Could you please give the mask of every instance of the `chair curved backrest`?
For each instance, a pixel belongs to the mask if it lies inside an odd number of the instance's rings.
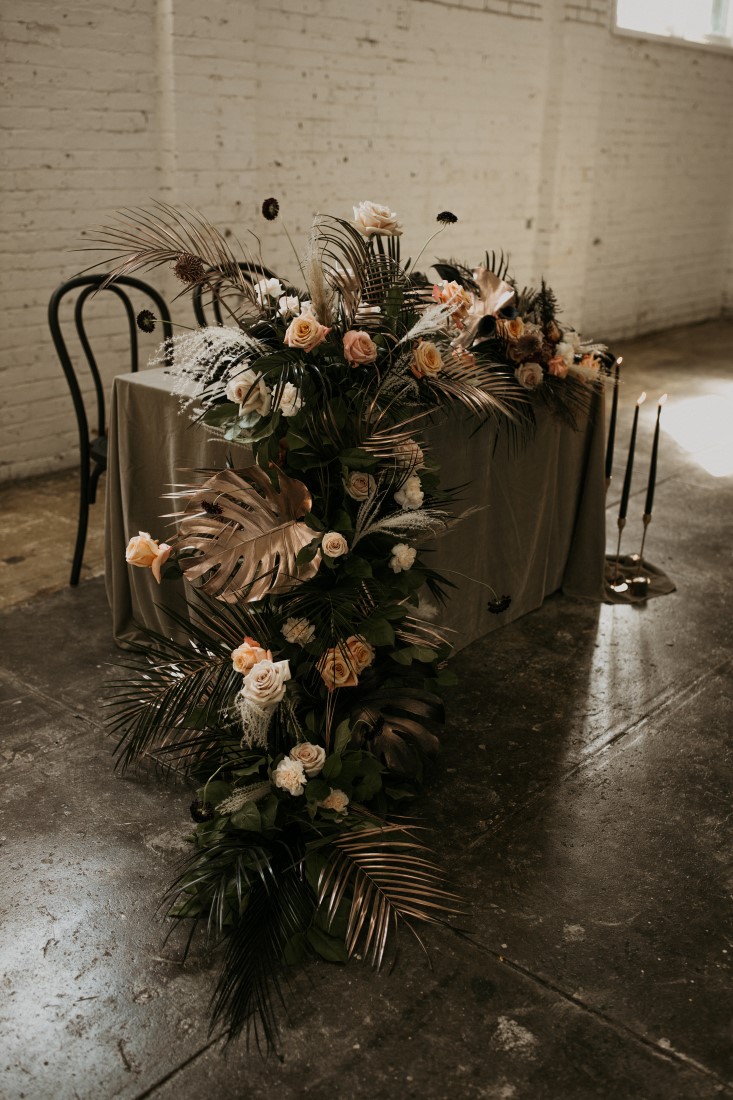
[[[210,325],[223,325],[226,321],[225,315],[226,309],[222,307],[222,300],[218,292],[223,277],[221,273],[214,269],[209,274],[208,285],[197,284],[192,292],[193,308],[197,323],[204,328]],[[239,268],[245,276],[248,282],[253,286],[262,279],[276,277],[272,271],[259,264],[248,262],[239,262]],[[209,320],[206,315],[206,309],[212,310],[214,321]],[[203,298],[206,293],[211,294],[211,300],[205,303]]]
[[[106,430],[106,408],[104,387],[84,322],[84,308],[89,298],[98,293],[110,292],[122,301],[127,318],[130,340],[130,370],[135,373],[139,368],[138,328],[136,322],[136,314],[126,288],[145,296],[162,325],[164,340],[169,341],[172,335],[172,325],[168,305],[156,290],[141,280],[128,276],[121,276],[106,287],[102,286],[108,276],[103,274],[77,276],[63,283],[54,291],[49,302],[48,318],[51,335],[71,392],[79,430],[82,463],[89,461],[90,430],[81,389],[60,320],[60,309],[64,299],[78,291],[74,309],[74,324],[94,383],[97,411],[97,432],[102,437]],[[169,345],[165,359],[166,365],[172,364],[172,349]]]

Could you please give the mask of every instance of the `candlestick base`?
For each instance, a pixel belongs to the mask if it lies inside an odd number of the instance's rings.
[[[606,602],[615,603],[643,603],[654,597],[667,594],[675,590],[674,582],[658,567],[637,554],[618,556],[610,555],[606,558],[605,579]]]
[[[649,593],[650,579],[646,576],[640,575],[632,578],[629,587],[631,595],[644,599],[648,598]]]

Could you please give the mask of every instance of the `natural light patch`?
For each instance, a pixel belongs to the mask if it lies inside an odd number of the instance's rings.
[[[717,394],[682,400],[670,401],[664,412],[661,425],[664,432],[669,435],[704,469],[714,477],[733,476],[733,398]]]
[[[617,30],[696,44],[727,48],[733,47],[733,0],[616,0],[615,26]]]

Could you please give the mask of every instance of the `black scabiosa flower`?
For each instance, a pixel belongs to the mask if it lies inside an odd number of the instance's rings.
[[[262,205],[262,214],[265,219],[269,221],[274,221],[278,216],[280,207],[277,199],[272,197],[265,200]]]
[[[207,514],[212,516],[217,515],[221,515],[223,510],[219,505],[214,502],[203,500],[202,505],[203,509]]]
[[[458,220],[456,215],[449,211],[442,211],[437,215],[436,220],[439,223],[443,225],[455,224]]]
[[[136,320],[137,327],[144,333],[152,333],[155,329],[157,320],[154,314],[149,310],[143,310],[138,313]]]
[[[487,606],[489,613],[499,615],[508,609],[511,603],[511,596],[505,595],[493,600],[489,600]]]
[[[173,267],[174,274],[183,282],[191,285],[200,281],[205,276],[205,267],[201,258],[191,253],[184,252],[178,255],[177,259]]]

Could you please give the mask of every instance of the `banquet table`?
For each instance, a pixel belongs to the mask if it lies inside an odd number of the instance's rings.
[[[428,563],[456,585],[447,606],[440,610],[435,624],[447,629],[455,650],[539,607],[547,596],[559,590],[571,597],[601,601],[604,597],[605,514],[603,394],[595,392],[586,418],[576,431],[541,407],[537,411],[535,432],[526,443],[513,443],[510,432],[491,424],[478,427],[465,413],[456,413],[429,431],[430,454],[441,463],[444,486],[464,486],[460,508],[474,511],[429,547]],[[167,621],[166,608],[188,613],[183,581],[165,581],[158,588],[149,570],[130,568],[125,561],[125,547],[130,536],[144,530],[163,541],[173,533],[173,521],[161,517],[175,510],[175,502],[161,499],[175,485],[191,479],[191,471],[225,466],[228,457],[236,469],[252,464],[249,448],[226,442],[183,412],[165,367],[117,377],[114,382],[110,411],[106,507],[106,584],[116,642],[123,647],[144,639],[140,626],[180,638],[183,631]],[[512,596],[509,609],[493,616],[486,605],[491,594],[483,585],[491,585],[499,596]]]

